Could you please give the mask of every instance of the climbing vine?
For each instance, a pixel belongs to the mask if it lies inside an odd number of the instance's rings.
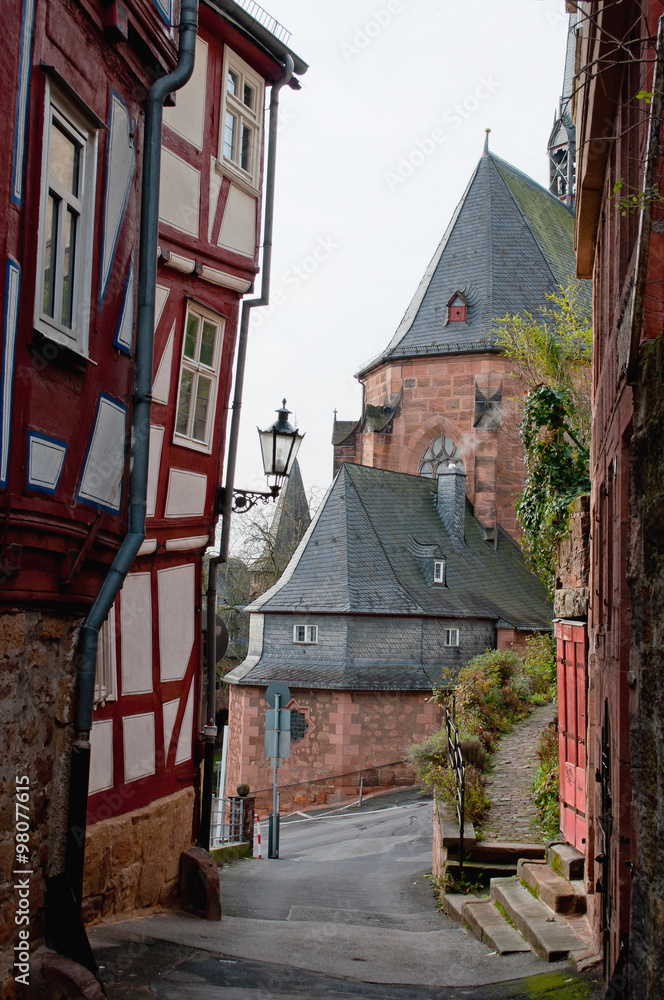
[[[590,492],[589,462],[589,446],[579,439],[573,427],[574,409],[565,390],[542,385],[530,391],[526,399],[521,427],[521,435],[524,446],[527,474],[526,485],[517,502],[516,512],[524,533],[523,548],[528,563],[552,592],[555,580],[557,549],[569,528],[569,506],[579,496]]]

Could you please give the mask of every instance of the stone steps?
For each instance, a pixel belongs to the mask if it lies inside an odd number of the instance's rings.
[[[530,888],[538,899],[556,913],[565,914],[586,912],[586,899],[585,894],[577,893],[570,882],[556,873],[548,864],[525,862],[519,865],[519,876]]]
[[[584,942],[570,929],[566,923],[541,901],[533,896],[529,889],[522,885],[520,879],[516,877],[501,879],[493,879],[491,883],[491,895],[503,908],[506,914],[529,944],[532,951],[545,961],[549,962],[561,960],[568,957],[571,952],[585,950]]]
[[[471,861],[464,862],[464,871],[469,881],[486,883],[486,876],[495,871],[488,884],[490,896],[448,894],[443,897],[444,911],[499,955],[531,950],[542,959],[549,962],[566,958],[572,953],[582,953],[586,945],[569,924],[584,920],[585,900],[583,881],[567,879],[558,873],[563,871],[571,875],[583,874],[583,856],[567,845],[555,845],[546,851],[544,847],[530,844],[501,844],[497,842],[481,842],[474,845],[469,853]],[[458,864],[448,861],[447,872],[458,873]]]
[[[529,951],[530,947],[518,930],[511,926],[497,907],[493,899],[465,903],[463,910],[467,923],[477,938],[485,943],[494,951],[501,955]]]

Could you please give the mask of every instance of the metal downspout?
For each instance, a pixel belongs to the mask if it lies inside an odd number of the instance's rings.
[[[136,329],[135,371],[128,522],[128,531],[81,629],[76,660],[76,688],[74,718],[74,743],[72,751],[67,842],[65,869],[76,901],[80,909],[82,894],[90,756],[90,731],[92,726],[98,635],[145,537],[145,530],[153,358],[155,290],[157,270],[158,226],[163,106],[165,98],[186,84],[193,72],[198,21],[198,0],[181,0],[178,61],[176,68],[153,85],[147,96],[145,114],[138,278],[138,303]]]
[[[215,700],[216,687],[215,622],[217,603],[217,586],[218,566],[228,561],[233,493],[238,445],[244,376],[245,372],[249,321],[251,309],[269,304],[271,269],[278,112],[280,90],[289,83],[295,66],[290,55],[286,55],[283,77],[272,86],[270,103],[266,182],[261,292],[260,297],[244,301],[242,305],[234,390],[222,514],[222,528],[219,554],[210,559],[208,577],[206,619],[207,644],[205,661],[206,675],[206,704],[205,749],[199,845],[209,851],[210,843],[216,727],[215,722],[216,709]]]

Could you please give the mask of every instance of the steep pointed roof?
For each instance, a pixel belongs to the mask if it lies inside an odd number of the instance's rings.
[[[252,566],[253,571],[274,572],[276,567],[280,572],[287,564],[311,521],[309,507],[298,461],[296,458],[290,474],[281,490],[270,529],[269,538],[264,551]]]
[[[573,243],[574,223],[570,210],[548,191],[529,177],[492,153],[486,147],[447,229],[393,338],[383,352],[359,372],[360,376],[388,358],[481,351],[495,348],[494,321],[507,313],[534,312],[546,304],[545,296],[565,287],[576,273]],[[457,291],[468,301],[467,322],[448,322],[447,305]]]

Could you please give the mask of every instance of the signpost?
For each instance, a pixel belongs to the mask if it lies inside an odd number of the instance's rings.
[[[269,818],[268,859],[279,859],[279,813],[277,783],[277,772],[280,760],[290,757],[290,727],[291,711],[281,707],[290,701],[290,689],[282,682],[273,682],[266,690],[265,698],[270,708],[266,713],[265,738],[265,755],[273,761],[273,808]]]

